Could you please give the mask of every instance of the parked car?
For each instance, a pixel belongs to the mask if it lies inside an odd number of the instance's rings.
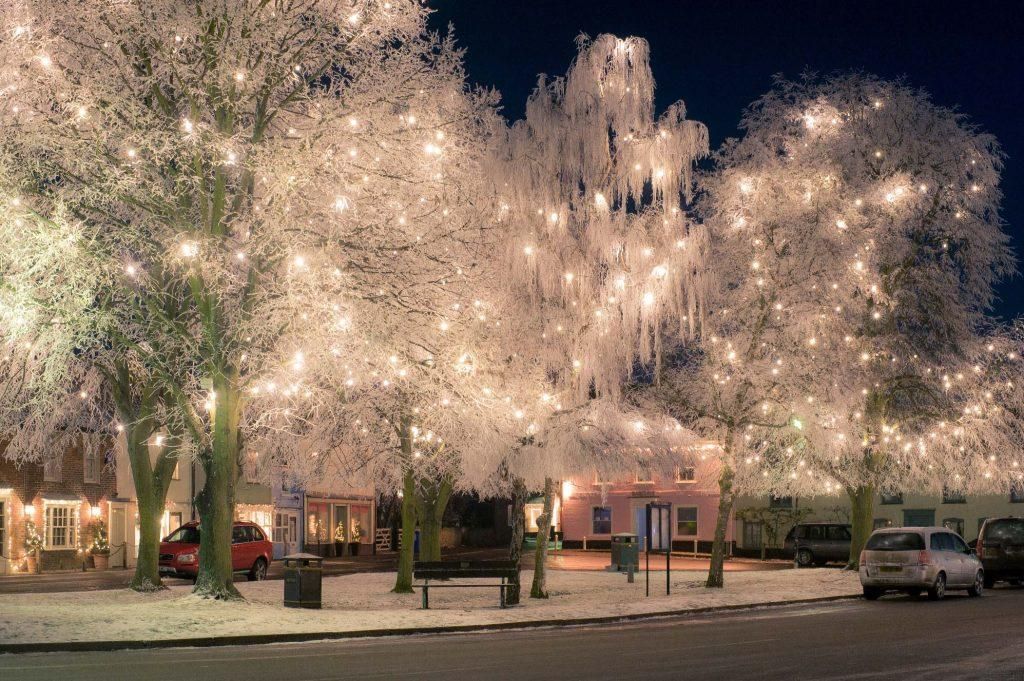
[[[258,525],[250,522],[235,522],[232,529],[232,568],[237,573],[246,573],[250,581],[260,581],[266,578],[273,551],[273,545]],[[183,525],[169,535],[161,542],[159,552],[159,572],[163,574],[195,580],[198,572],[201,528],[199,523],[191,522]]]
[[[959,535],[943,527],[904,527],[877,529],[869,538],[859,560],[859,572],[865,598],[873,601],[888,591],[902,591],[916,596],[926,589],[931,600],[941,600],[949,589],[965,589],[969,596],[981,596],[986,577],[982,563]]]
[[[783,549],[786,555],[793,557],[799,566],[806,567],[813,565],[822,565],[828,562],[840,561],[844,562],[848,561],[851,541],[851,526],[847,524],[823,522],[809,522],[795,525],[786,536]]]
[[[997,581],[1006,580],[1016,584],[1024,579],[1024,518],[1004,517],[987,519],[980,529],[977,544],[977,554],[981,561],[985,572],[985,586],[990,587]]]

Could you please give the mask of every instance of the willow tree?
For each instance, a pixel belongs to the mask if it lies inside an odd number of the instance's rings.
[[[715,262],[729,272],[721,318],[730,318],[743,343],[737,343],[733,332],[721,334],[718,346],[726,361],[747,362],[750,351],[762,357],[752,369],[761,385],[779,384],[778,400],[762,395],[767,413],[791,414],[792,447],[783,458],[755,461],[768,486],[822,493],[845,491],[852,500],[854,533],[849,563],[854,567],[871,528],[873,501],[878,492],[946,485],[960,489],[967,478],[938,480],[939,470],[957,469],[958,447],[919,447],[959,409],[948,390],[987,332],[986,313],[994,301],[994,285],[1015,266],[999,214],[1002,154],[995,139],[969,123],[964,115],[934,104],[925,93],[903,84],[857,74],[793,82],[783,80],[750,107],[742,120],[745,136],[722,149],[718,171],[708,180],[707,218],[727,252]],[[762,327],[775,329],[780,341],[756,338]],[[759,312],[749,315],[736,295]]]
[[[0,78],[5,200],[44,221],[64,210],[98,268],[120,270],[120,298],[135,297],[152,318],[151,337],[131,341],[159,353],[156,364],[185,366],[184,372],[163,372],[161,379],[194,442],[207,482],[197,500],[203,524],[197,593],[217,597],[238,597],[231,580],[230,535],[239,462],[261,452],[246,451],[245,432],[262,438],[266,424],[289,423],[289,415],[313,418],[333,402],[334,374],[367,343],[368,334],[349,334],[351,321],[373,319],[373,310],[399,314],[422,286],[439,283],[408,263],[442,255],[465,222],[447,219],[442,166],[457,167],[467,138],[480,122],[471,112],[453,44],[424,32],[426,9],[411,0],[339,0],[110,3],[94,0],[67,5],[49,0],[24,0],[0,8]]]
[[[545,507],[551,507],[555,478],[593,471],[606,448],[554,447],[550,443],[576,437],[556,432],[562,427],[577,430],[594,409],[609,415],[613,411],[590,403],[616,404],[638,364],[660,371],[664,338],[689,337],[697,324],[701,285],[693,276],[701,251],[682,206],[691,196],[693,163],[708,152],[707,130],[702,124],[687,120],[684,103],[676,102],[654,117],[654,83],[646,41],[636,38],[620,39],[608,34],[579,40],[579,54],[564,77],[541,79],[527,102],[525,118],[512,125],[496,148],[493,175],[502,202],[500,218],[508,231],[499,257],[506,263],[506,280],[521,302],[517,316],[515,346],[541,362],[548,376],[547,400],[556,404],[555,417],[537,425],[532,457],[517,457],[520,470],[510,469],[546,491]],[[544,594],[543,565],[538,565],[533,594]],[[538,542],[548,531],[540,527]]]

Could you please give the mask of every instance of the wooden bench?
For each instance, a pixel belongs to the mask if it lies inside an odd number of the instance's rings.
[[[422,589],[422,609],[429,609],[429,590],[432,586],[436,588],[487,588],[496,587],[500,589],[500,608],[506,608],[506,591],[511,585],[507,581],[515,578],[517,571],[516,564],[510,560],[481,560],[477,561],[457,560],[448,561],[414,561],[413,579],[423,580],[423,585],[417,585]],[[431,580],[447,580],[460,578],[501,578],[500,584],[493,583],[481,584],[430,584]]]

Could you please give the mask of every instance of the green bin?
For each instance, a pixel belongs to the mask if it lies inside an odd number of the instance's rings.
[[[621,571],[627,571],[629,565],[633,565],[634,570],[638,569],[639,561],[639,548],[638,535],[631,533],[616,533],[611,536],[611,561],[610,570]]]
[[[284,607],[318,609],[322,608],[322,566],[323,558],[307,553],[300,553],[284,556]]]

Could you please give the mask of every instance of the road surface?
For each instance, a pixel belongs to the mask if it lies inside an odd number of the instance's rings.
[[[918,679],[942,681],[957,679],[1024,679],[1024,589],[1004,588],[987,591],[981,600],[955,594],[938,603],[895,596],[869,603],[861,600],[822,605],[754,610],[692,618],[675,618],[620,625],[239,647],[0,656],[0,678],[21,681],[53,680],[70,681],[164,681],[171,679],[231,681],[323,681],[335,679],[391,679],[519,681],[584,679],[593,680],[759,679],[768,680]]]

